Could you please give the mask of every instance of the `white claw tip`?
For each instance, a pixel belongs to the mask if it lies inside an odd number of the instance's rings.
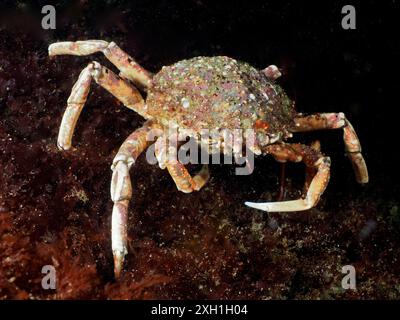
[[[259,203],[249,202],[245,202],[245,205],[249,207],[264,211],[269,211],[268,205],[265,203]]]
[[[52,45],[49,45],[48,50],[48,55],[50,56],[54,56],[55,54],[54,55],[53,50],[54,44],[50,44]]]

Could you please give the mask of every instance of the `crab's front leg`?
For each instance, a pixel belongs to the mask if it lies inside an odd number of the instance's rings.
[[[71,142],[75,127],[81,112],[86,102],[89,92],[92,79],[98,84],[104,88],[112,94],[127,107],[135,111],[144,116],[146,116],[145,105],[142,97],[138,90],[132,84],[116,75],[110,70],[93,61],[86,68],[82,70],[78,79],[73,87],[67,102],[67,107],[63,116],[58,137],[58,145],[60,149],[67,150],[71,148]]]
[[[111,186],[111,198],[114,203],[112,215],[112,227],[111,231],[112,237],[112,248],[114,259],[114,268],[115,276],[119,277],[121,271],[123,266],[124,258],[127,253],[127,231],[128,209],[129,203],[132,196],[132,188],[131,179],[129,174],[129,170],[139,156],[151,143],[148,138],[149,133],[155,126],[149,121],[142,127],[133,132],[123,143],[113,161],[112,168],[113,172]]]
[[[155,154],[158,160],[159,165],[162,170],[166,168],[176,184],[177,189],[185,193],[189,193],[200,190],[205,185],[209,178],[209,170],[207,165],[203,165],[202,169],[193,177],[190,174],[183,164],[177,159],[177,140],[176,136],[172,135],[168,137],[164,135],[158,138],[155,144]]]
[[[137,85],[144,89],[145,89],[150,85],[152,77],[151,73],[142,67],[130,56],[126,53],[113,42],[108,42],[101,40],[82,40],[84,41],[69,42],[60,42],[54,43],[49,46],[48,51],[50,56],[61,55],[74,55],[83,56],[92,54],[98,52],[102,52],[106,57],[110,61],[120,70],[122,76],[132,81]]]
[[[295,127],[290,131],[295,132],[302,132],[326,129],[343,129],[343,136],[346,152],[351,161],[355,174],[357,182],[363,184],[369,182],[369,177],[366,164],[361,152],[361,144],[353,127],[349,121],[345,116],[344,113],[322,113],[306,116],[300,116],[295,118]]]
[[[316,205],[321,195],[325,190],[330,178],[330,158],[324,156],[317,150],[308,146],[300,144],[278,144],[266,147],[265,152],[272,154],[277,161],[284,162],[288,161],[295,162],[303,161],[308,168],[312,168],[316,170],[316,172],[308,187],[306,195],[304,199],[276,202],[258,203],[248,202],[244,203],[248,206],[258,209],[270,212],[287,212],[308,210]]]

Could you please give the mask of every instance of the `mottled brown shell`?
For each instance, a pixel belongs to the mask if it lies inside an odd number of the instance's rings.
[[[287,136],[288,132],[287,128],[292,126],[295,112],[292,103],[281,88],[265,75],[248,64],[223,56],[214,57],[198,57],[178,62],[170,66],[163,67],[161,71],[154,76],[147,98],[147,111],[155,120],[165,125],[172,122],[181,128],[197,131],[205,128],[212,129],[220,128],[227,129],[248,129],[252,128],[271,136],[275,135]]]

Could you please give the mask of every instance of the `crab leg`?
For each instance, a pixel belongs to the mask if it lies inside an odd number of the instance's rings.
[[[166,136],[162,136],[157,139],[155,146],[155,154],[158,160],[160,168],[163,169],[167,168],[176,185],[177,189],[185,193],[189,193],[200,190],[205,184],[209,178],[209,170],[207,165],[203,165],[202,169],[193,177],[190,174],[183,164],[177,159],[176,155],[177,147],[170,144]]]
[[[146,117],[145,107],[143,99],[138,90],[133,85],[117,76],[113,72],[96,62],[91,62],[81,73],[77,81],[73,87],[70,95],[67,101],[67,107],[62,120],[58,137],[58,145],[60,149],[68,150],[71,146],[71,141],[76,124],[80,114],[87,99],[90,87],[91,81],[93,79],[101,86],[111,93],[127,107]]]
[[[132,186],[129,171],[130,167],[134,164],[139,155],[148,147],[151,142],[146,138],[152,127],[151,122],[147,122],[140,128],[135,131],[124,141],[115,157],[111,168],[113,172],[111,184],[111,198],[114,203],[112,215],[112,227],[111,231],[112,237],[112,248],[114,259],[114,268],[115,276],[119,277],[121,271],[123,266],[124,258],[127,253],[127,230],[128,210],[129,202],[132,196]]]
[[[343,128],[343,135],[346,152],[350,159],[355,173],[356,179],[358,183],[367,183],[369,179],[367,167],[364,159],[361,153],[361,144],[353,127],[343,113],[323,113],[299,117],[295,118],[295,127],[290,131],[295,132],[303,132],[324,129],[336,129]]]
[[[307,165],[305,169],[306,173],[305,176],[305,180],[303,192],[306,193],[309,188],[310,185],[315,174],[316,174],[317,170],[315,167],[307,167]],[[315,150],[315,151],[320,152],[321,148],[320,142],[321,141],[317,140],[311,143],[310,147]]]
[[[122,76],[132,81],[136,84],[143,88],[147,88],[150,84],[152,76],[151,73],[146,70],[133,60],[134,59],[117,46],[114,42],[108,42],[100,40],[84,40],[86,41],[66,42],[59,42],[51,44],[48,49],[50,56],[61,55],[76,55],[80,56],[89,55],[98,52],[102,52],[121,72],[121,76]]]
[[[308,168],[314,168],[317,170],[308,188],[305,198],[294,200],[278,202],[257,203],[249,202],[244,203],[248,206],[258,209],[270,212],[286,212],[307,210],[315,206],[319,200],[327,185],[330,177],[330,158],[324,156],[318,151],[310,147],[300,144],[283,144],[279,145],[271,145],[267,147],[265,151],[273,155],[277,161],[284,162],[289,161],[296,162],[303,161]]]
[[[202,169],[193,177],[189,173],[183,164],[178,161],[172,161],[167,163],[167,169],[174,181],[178,190],[186,193],[190,193],[194,191],[198,191],[205,185],[209,178],[209,172],[208,165],[203,165]]]

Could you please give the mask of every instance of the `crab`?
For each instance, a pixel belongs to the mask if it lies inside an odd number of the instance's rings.
[[[322,154],[318,144],[310,145],[286,142],[294,133],[326,129],[343,129],[344,148],[352,164],[357,182],[363,184],[368,182],[368,172],[361,150],[361,146],[355,130],[343,113],[323,113],[304,115],[295,111],[294,104],[275,80],[282,74],[274,64],[260,71],[246,63],[225,56],[199,57],[183,60],[169,66],[164,66],[158,73],[153,74],[146,70],[113,42],[98,40],[59,42],[49,45],[49,55],[76,55],[81,56],[101,52],[120,71],[118,75],[93,60],[84,68],[72,89],[60,127],[57,144],[61,150],[71,149],[71,141],[77,121],[87,99],[92,80],[115,96],[123,105],[141,115],[146,121],[143,126],[135,130],[121,145],[112,163],[111,196],[113,207],[111,223],[111,235],[115,277],[119,277],[123,268],[124,259],[127,252],[128,205],[132,197],[132,186],[129,171],[141,153],[154,144],[155,155],[161,168],[166,168],[180,191],[187,193],[200,190],[209,178],[208,166],[204,165],[193,177],[182,162],[165,155],[171,147],[165,148],[165,142],[171,138],[168,128],[172,125],[178,133],[195,137],[200,146],[221,143],[221,138],[202,140],[197,137],[203,128],[216,128],[250,130],[254,132],[251,150],[256,155],[271,155],[279,162],[303,162],[306,166],[305,192],[301,198],[294,200],[261,203],[245,202],[246,206],[270,212],[287,212],[308,210],[316,205],[327,186],[330,176],[330,158]],[[156,140],[149,139],[149,133],[155,131],[159,132]],[[145,100],[141,94],[146,94]]]

